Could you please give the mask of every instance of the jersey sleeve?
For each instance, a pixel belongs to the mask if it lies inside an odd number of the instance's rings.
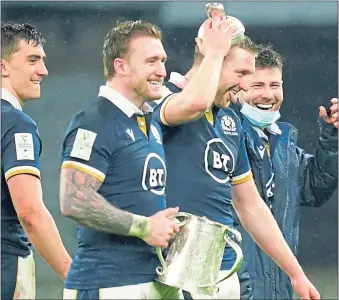
[[[36,124],[32,121],[18,118],[15,123],[2,137],[2,152],[1,156],[2,160],[2,165],[4,172],[6,181],[10,179],[12,176],[20,174],[30,174],[40,178],[40,167],[39,158],[42,147],[41,141]]]
[[[62,168],[73,168],[84,172],[96,178],[102,182],[104,181],[110,162],[112,153],[113,153],[112,131],[108,132],[105,125],[101,122],[97,124],[93,121],[92,123],[84,125],[78,124],[75,126],[71,125],[67,133],[63,143],[62,154]]]
[[[166,120],[164,114],[165,109],[168,102],[173,94],[174,93],[169,93],[168,95],[164,97],[162,101],[154,108],[153,114],[152,116],[154,121],[158,123],[161,126],[162,130],[166,129],[166,127],[170,126]]]
[[[234,185],[244,183],[252,179],[253,176],[252,173],[247,154],[243,132],[241,131],[239,150],[238,156],[235,168],[232,179],[232,185]]]

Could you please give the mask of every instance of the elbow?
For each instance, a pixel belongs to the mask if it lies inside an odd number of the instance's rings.
[[[189,110],[193,113],[203,113],[210,108],[206,101],[201,101],[204,99],[198,99],[200,100],[192,101],[190,104]]]
[[[71,217],[72,215],[72,209],[70,205],[65,205],[63,202],[60,206],[61,214],[65,217]]]
[[[76,217],[76,214],[77,210],[76,210],[74,202],[70,199],[68,198],[64,198],[60,200],[60,208],[61,214],[65,217],[72,218],[72,219]]]
[[[27,234],[34,233],[39,230],[40,230],[39,226],[39,222],[43,219],[43,215],[47,213],[50,217],[50,215],[48,211],[45,207],[41,207],[40,209],[36,208],[30,208],[22,211],[17,214],[19,220],[22,226],[26,232]]]

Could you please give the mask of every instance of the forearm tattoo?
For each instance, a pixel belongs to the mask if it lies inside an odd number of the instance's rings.
[[[125,211],[119,209],[110,204],[105,198],[100,195],[97,191],[100,187],[102,183],[94,177],[76,169],[68,168],[64,168],[61,170],[60,193],[60,199],[63,213],[81,225],[87,226],[99,231],[115,234],[127,236],[130,230],[133,220],[133,215]]]

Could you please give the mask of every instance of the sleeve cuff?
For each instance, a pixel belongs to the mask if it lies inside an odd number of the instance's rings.
[[[251,170],[251,169],[246,172],[240,175],[236,176],[232,178],[232,185],[235,185],[244,183],[252,179],[253,177]]]
[[[40,180],[40,171],[38,168],[30,166],[18,166],[10,169],[5,172],[5,177],[6,181],[13,176],[20,174],[30,174],[35,176],[39,178]]]
[[[105,178],[105,174],[102,172],[96,169],[85,164],[73,161],[64,161],[62,164],[61,168],[72,168],[83,172],[94,177],[100,181],[103,182]]]

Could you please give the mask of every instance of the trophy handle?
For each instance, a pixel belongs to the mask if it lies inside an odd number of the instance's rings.
[[[179,212],[175,214],[174,213],[173,218],[175,222],[179,227],[180,228],[184,226],[185,224],[186,226],[186,224],[189,219],[189,214],[184,212]],[[181,221],[177,218],[183,218],[183,220]]]
[[[229,232],[233,233],[239,243],[242,239],[240,232],[232,228],[228,227],[225,233],[225,237],[224,237],[226,241],[232,248],[235,251],[236,255],[236,260],[234,264],[231,269],[225,277],[215,283],[216,284],[217,284],[225,280],[235,273],[240,267],[243,260],[243,253],[241,249],[238,244],[233,241],[228,235],[228,231]]]
[[[160,276],[164,275],[167,271],[167,265],[164,258],[163,259],[162,251],[161,247],[157,247],[156,250],[156,252],[161,264],[161,266],[156,267],[156,273]]]
[[[160,276],[164,275],[167,271],[167,267],[168,268],[165,260],[162,254],[162,250],[161,247],[157,247],[156,250],[157,255],[160,261],[161,265],[156,268],[156,273]],[[184,226],[187,222],[189,219],[189,214],[182,212],[180,212],[173,215],[173,218],[175,222],[179,227],[180,228]],[[177,218],[181,218],[181,217],[185,218],[181,221]]]

